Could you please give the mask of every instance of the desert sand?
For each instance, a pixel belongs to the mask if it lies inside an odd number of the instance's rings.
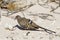
[[[0,10],[1,14],[2,15],[0,19],[0,40],[60,40],[60,18],[59,18],[60,17],[60,7],[58,7],[58,4],[56,4],[55,2],[54,3],[52,2],[47,5],[41,6],[42,5],[36,4],[31,7],[25,10],[26,11],[18,12],[11,15],[10,15],[7,17],[7,16],[3,16],[4,11],[2,9]],[[22,30],[18,28],[17,27],[13,28],[15,25],[20,25],[17,23],[16,19],[15,19],[16,15],[20,15],[21,17],[24,17],[33,21],[33,22],[35,22],[36,24],[45,28],[49,29],[48,29],[56,32],[56,34],[50,34],[42,30],[42,29],[37,29],[41,31]],[[51,11],[52,9],[51,7],[52,7],[55,9],[54,11]],[[44,18],[44,16],[48,16]],[[27,33],[29,34],[27,35]],[[23,14],[25,14],[23,15]],[[9,28],[7,29],[7,28]],[[9,29],[11,29],[9,30]],[[49,5],[49,6],[48,5]],[[58,8],[57,7],[58,7]],[[5,12],[6,13],[6,12]],[[49,16],[50,15],[50,16]]]

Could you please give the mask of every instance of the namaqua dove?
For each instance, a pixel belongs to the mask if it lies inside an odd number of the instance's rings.
[[[23,18],[18,15],[14,18],[17,19],[18,24],[24,29],[32,30],[36,30],[40,28],[43,29],[45,29],[43,30],[49,33],[56,33],[56,32],[49,30],[40,26],[39,26],[36,24],[31,20],[24,17]]]

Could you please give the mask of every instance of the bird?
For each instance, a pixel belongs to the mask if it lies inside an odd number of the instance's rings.
[[[26,19],[24,16],[23,18],[18,15],[14,18],[17,19],[18,24],[22,27],[22,28],[31,30],[35,30],[39,28],[39,26],[37,25],[29,19]]]
[[[40,28],[45,30],[44,31],[48,32],[49,33],[57,33],[53,31],[40,26],[35,23],[31,20],[24,17],[21,17],[18,15],[14,18],[17,19],[18,24],[24,29],[27,30],[36,30]]]

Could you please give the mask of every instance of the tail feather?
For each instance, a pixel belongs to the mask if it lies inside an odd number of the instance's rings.
[[[45,28],[41,27],[38,27],[49,33],[56,33],[56,32]]]

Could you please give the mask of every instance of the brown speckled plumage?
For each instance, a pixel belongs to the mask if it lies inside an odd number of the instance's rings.
[[[35,30],[39,28],[39,26],[37,25],[29,19],[23,18],[18,15],[17,14],[16,18],[19,25],[22,25],[20,26],[26,29],[30,29]]]

